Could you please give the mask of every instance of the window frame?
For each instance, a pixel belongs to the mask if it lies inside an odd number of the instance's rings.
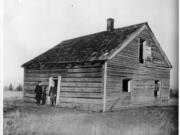
[[[133,80],[128,78],[127,79],[123,79],[122,82],[122,92],[125,93],[130,93],[131,91],[131,86],[129,86],[129,82],[131,82]],[[124,91],[124,81],[128,81],[126,82],[127,88],[127,89],[128,90]]]
[[[139,52],[138,53],[139,56],[139,59],[138,60],[140,64],[144,64],[145,63],[144,54],[144,43],[146,40],[142,38],[139,38],[138,43],[139,50],[138,48]],[[142,42],[141,43],[141,41],[142,41]]]

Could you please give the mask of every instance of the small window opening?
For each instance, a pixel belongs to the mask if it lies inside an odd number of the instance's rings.
[[[130,79],[125,79],[124,81],[123,79],[123,85],[122,83],[123,90],[122,88],[123,92],[131,92],[131,86]]]
[[[144,63],[144,57],[143,59],[144,51],[143,53],[144,47],[143,49],[144,45],[143,47],[145,41],[142,39],[140,39],[139,42],[139,61],[140,63]]]

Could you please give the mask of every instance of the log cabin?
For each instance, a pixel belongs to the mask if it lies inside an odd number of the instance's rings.
[[[109,111],[118,109],[125,106],[146,105],[151,105],[162,104],[168,101],[169,97],[170,77],[171,64],[149,26],[147,22],[119,28],[114,28],[114,19],[110,17],[107,21],[107,30],[93,34],[88,35],[64,41],[58,44],[49,50],[22,65],[24,69],[24,101],[29,102],[35,102],[35,96],[34,91],[37,81],[42,81],[43,85],[47,87],[47,94],[53,79],[57,88],[56,106],[61,107],[74,108],[82,110],[97,111]]]

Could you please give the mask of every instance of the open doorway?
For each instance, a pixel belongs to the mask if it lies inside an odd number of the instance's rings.
[[[160,81],[159,80],[155,80],[154,84],[155,82],[154,93],[154,97],[156,97],[156,98],[160,96]]]
[[[131,79],[124,79],[122,82],[122,91],[125,92],[131,92]]]
[[[47,104],[49,104],[53,106],[53,105],[57,106],[59,103],[60,88],[61,80],[61,76],[57,76],[59,77],[50,77],[49,80],[49,88],[48,97],[49,95],[48,99]]]
[[[57,78],[53,78],[55,88],[56,87],[57,89],[58,79]]]

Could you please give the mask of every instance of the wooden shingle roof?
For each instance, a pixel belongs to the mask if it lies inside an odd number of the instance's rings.
[[[147,24],[145,23],[140,23],[142,24],[138,24],[126,27],[119,28],[115,29],[111,32],[105,31],[85,36],[72,39],[64,41],[42,54],[31,60],[22,65],[22,67],[24,67],[32,64],[41,63],[60,63],[77,62],[96,61],[101,60],[105,60],[108,58],[103,56],[110,54],[113,51],[120,47],[121,47],[122,43],[126,40],[143,26]]]

